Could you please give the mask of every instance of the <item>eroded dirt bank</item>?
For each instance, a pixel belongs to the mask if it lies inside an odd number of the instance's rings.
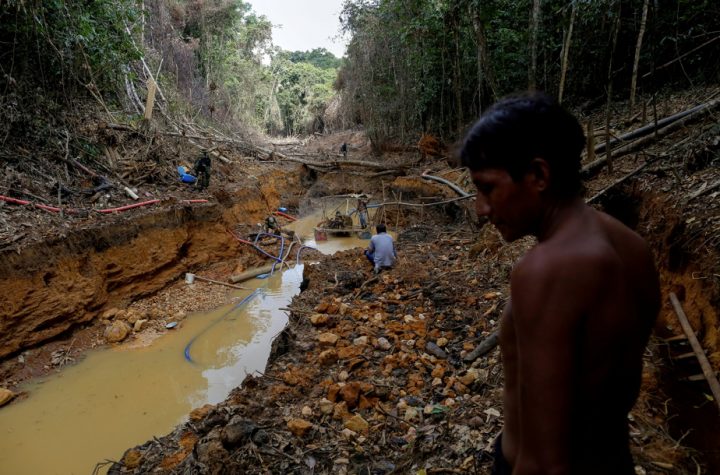
[[[297,175],[279,170],[262,176],[262,186],[241,188],[231,193],[219,190],[212,203],[176,204],[145,212],[140,216],[123,216],[103,226],[68,231],[65,236],[48,242],[33,244],[17,252],[6,250],[0,258],[0,292],[3,296],[0,312],[0,359],[52,339],[79,326],[91,323],[107,309],[124,308],[133,301],[156,292],[189,271],[217,262],[238,260],[234,270],[240,271],[255,261],[262,262],[254,253],[234,239],[226,230],[243,223],[257,223],[280,204],[280,190],[297,188]]]

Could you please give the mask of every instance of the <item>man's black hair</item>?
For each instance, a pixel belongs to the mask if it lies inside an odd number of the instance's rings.
[[[531,162],[534,158],[542,158],[549,164],[551,176],[550,192],[560,197],[572,197],[580,194],[582,187],[580,176],[580,156],[585,144],[585,137],[582,128],[577,119],[550,97],[543,93],[528,93],[502,99],[487,110],[473,126],[464,141],[460,156],[463,165],[474,171],[491,168],[505,169],[515,181],[519,181],[528,170]]]
[[[378,234],[381,233],[386,232],[386,225],[381,223],[376,226],[376,230]]]

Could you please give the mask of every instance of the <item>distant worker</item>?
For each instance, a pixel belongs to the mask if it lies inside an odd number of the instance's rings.
[[[208,188],[210,179],[211,165],[211,160],[207,150],[203,150],[200,157],[196,161],[193,168],[193,173],[197,178],[197,187],[201,190]]]
[[[397,258],[397,253],[395,248],[393,238],[386,231],[386,226],[383,224],[378,224],[376,228],[377,234],[371,238],[369,247],[363,252],[374,268],[374,272],[377,274],[382,270],[386,270],[392,268]]]
[[[335,229],[342,229],[344,226],[344,221],[343,217],[340,212],[341,211],[336,211],[335,214],[334,218],[330,221],[329,226],[330,228]]]
[[[361,227],[364,229],[367,227],[368,214],[367,203],[367,197],[364,195],[359,195],[357,205],[357,210]]]
[[[348,148],[347,143],[344,142],[341,146],[340,149],[340,153],[342,153],[344,158],[348,158],[347,157]]]
[[[281,228],[275,216],[271,215],[266,216],[265,223],[265,232],[271,234],[278,234],[281,232]]]

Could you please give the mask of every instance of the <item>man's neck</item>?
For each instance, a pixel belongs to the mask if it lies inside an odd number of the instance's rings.
[[[558,233],[572,217],[581,213],[586,205],[580,197],[568,199],[553,199],[545,208],[540,220],[537,232],[535,234],[539,242],[547,241]]]

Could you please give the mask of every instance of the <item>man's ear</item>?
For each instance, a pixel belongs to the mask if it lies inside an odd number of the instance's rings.
[[[550,185],[550,168],[548,162],[542,158],[537,157],[531,160],[529,168],[525,178],[536,188],[537,191],[542,192],[548,189]]]

